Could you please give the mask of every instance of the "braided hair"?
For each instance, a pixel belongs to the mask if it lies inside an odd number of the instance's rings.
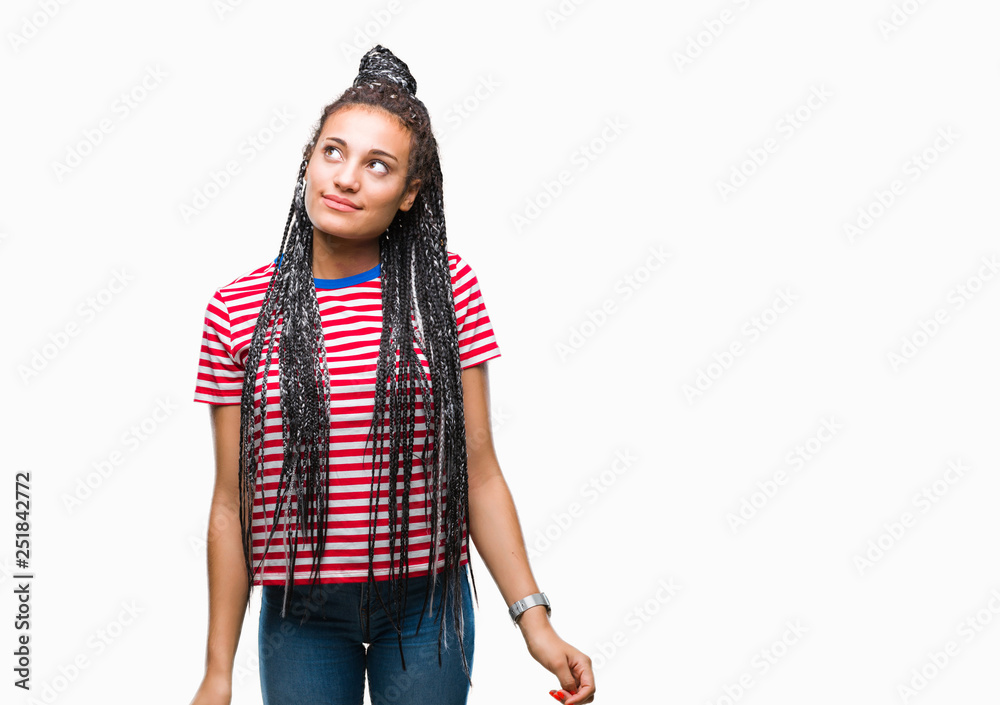
[[[312,271],[313,227],[306,212],[304,174],[327,117],[353,105],[394,115],[409,132],[411,148],[406,183],[421,182],[411,209],[398,211],[379,240],[383,324],[376,372],[373,417],[364,448],[366,460],[372,439],[369,535],[368,605],[373,591],[378,499],[388,454],[389,546],[389,599],[394,615],[378,590],[374,590],[396,631],[404,670],[401,627],[409,575],[409,507],[418,392],[424,403],[426,434],[420,455],[431,517],[431,540],[424,610],[434,594],[443,534],[443,605],[439,612],[438,659],[440,666],[442,639],[447,647],[443,613],[451,606],[451,620],[458,635],[466,677],[472,682],[464,647],[461,577],[462,548],[467,548],[468,476],[462,381],[455,309],[448,258],[439,152],[426,107],[416,96],[416,82],[405,63],[379,44],[364,55],[352,86],[325,108],[304,151],[296,188],[286,223],[277,266],[271,275],[248,351],[247,368],[256,372],[264,367],[258,392],[258,374],[246,374],[242,388],[239,474],[241,531],[250,595],[256,571],[252,565],[251,520],[258,470],[263,464],[262,430],[267,411],[266,387],[275,344],[278,349],[283,456],[273,521],[264,555],[283,515],[287,564],[282,617],[290,604],[298,539],[313,540],[309,596],[319,581],[320,561],[326,541],[329,492],[330,385],[326,346]],[[418,343],[429,364],[433,390],[414,348]],[[403,481],[402,520],[398,519],[397,486]],[[395,571],[397,538],[400,568]],[[259,417],[254,406],[259,393]]]

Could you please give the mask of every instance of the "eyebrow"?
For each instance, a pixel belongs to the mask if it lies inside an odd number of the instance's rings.
[[[389,153],[379,149],[373,149],[369,151],[369,154],[373,154],[387,157],[398,163],[398,159],[393,155]],[[328,137],[323,141],[331,141],[336,142],[346,147],[347,143],[342,139],[338,137]]]

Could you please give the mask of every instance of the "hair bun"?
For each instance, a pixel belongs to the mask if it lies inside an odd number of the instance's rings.
[[[359,67],[359,72],[353,83],[354,87],[364,84],[391,82],[400,87],[414,97],[417,89],[416,81],[409,70],[407,64],[394,55],[390,50],[379,44],[372,48],[362,57]]]

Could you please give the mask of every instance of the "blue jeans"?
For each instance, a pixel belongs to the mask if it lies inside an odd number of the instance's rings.
[[[372,705],[465,705],[470,687],[462,665],[462,653],[450,616],[451,604],[442,616],[443,574],[438,575],[432,618],[430,600],[417,633],[417,624],[429,588],[425,585],[426,576],[410,577],[402,626],[402,642],[406,671],[402,669],[397,633],[373,591],[369,610],[366,582],[317,584],[309,601],[309,585],[295,585],[285,618],[280,617],[284,586],[263,585],[259,629],[259,669],[264,705],[362,705],[366,672]],[[461,572],[465,655],[471,675],[474,646],[474,613],[466,567]],[[438,662],[438,635],[440,617],[444,617],[447,645],[441,643],[441,666]],[[392,611],[387,581],[378,581],[376,589]]]

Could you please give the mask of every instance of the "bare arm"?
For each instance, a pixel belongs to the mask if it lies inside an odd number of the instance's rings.
[[[212,405],[211,414],[215,451],[216,478],[210,511],[207,542],[209,601],[209,613],[205,677],[192,703],[230,703],[234,661],[246,611],[248,588],[239,521],[239,497],[238,478],[240,415],[240,405]]]
[[[500,468],[493,445],[489,416],[489,393],[486,363],[465,369],[462,374],[467,438],[469,478],[469,533],[476,547],[509,608],[517,600],[540,591],[531,571],[521,529],[512,496]],[[518,623],[530,654],[559,678],[561,687],[577,693],[566,702],[578,703],[592,703],[595,690],[591,658],[563,641],[555,632],[543,607],[536,606],[523,611]]]
[[[501,471],[493,446],[489,414],[489,395],[486,363],[463,370],[463,380],[469,472],[469,531],[477,549],[508,606],[522,598],[540,591],[531,571],[520,525],[511,493]],[[545,608],[525,610],[518,622],[523,632],[551,628]]]

